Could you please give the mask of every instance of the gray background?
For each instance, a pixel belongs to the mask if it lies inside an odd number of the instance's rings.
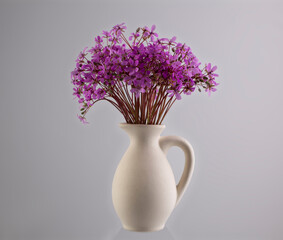
[[[278,1],[112,1],[41,1],[10,1],[0,2],[0,80],[0,240],[111,239],[158,239],[231,240],[236,239],[283,240],[282,136],[283,132],[282,124],[283,120],[282,107],[283,95],[282,64],[283,20],[282,16],[283,4]],[[140,26],[156,24],[157,30],[161,37],[177,36],[178,41],[187,43],[203,63],[210,62],[218,66],[220,85],[217,92],[210,97],[205,94],[186,96],[174,105],[164,122],[166,128],[163,135],[179,135],[188,139],[194,147],[196,156],[196,169],[190,185],[182,200],[170,217],[165,230],[157,233],[135,233],[123,231],[112,206],[111,187],[114,172],[129,143],[127,135],[118,127],[118,123],[123,122],[122,116],[108,103],[99,103],[87,115],[90,125],[83,126],[76,117],[80,105],[73,99],[69,73],[74,69],[76,56],[84,47],[93,45],[94,36],[120,22],[127,22],[128,34]],[[183,167],[183,155],[181,150],[172,148],[168,157],[178,181]]]

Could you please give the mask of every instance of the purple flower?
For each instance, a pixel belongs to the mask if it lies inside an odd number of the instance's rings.
[[[99,44],[103,43],[103,39],[99,36],[98,35],[95,39],[95,41],[98,45]]]
[[[173,37],[169,40],[168,38],[162,38],[159,40],[166,42],[168,42],[168,45],[174,45],[171,43],[176,43],[175,40],[176,42],[176,37],[175,36]]]
[[[101,36],[95,37],[95,45],[87,51],[86,48],[81,52],[76,60],[76,67],[71,73],[71,81],[74,86],[73,90],[73,94],[80,104],[86,108],[90,108],[97,100],[106,100],[112,103],[123,115],[128,123],[134,119],[136,123],[140,121],[145,121],[145,115],[149,123],[155,119],[164,119],[161,117],[153,117],[149,114],[141,113],[147,109],[154,111],[152,114],[157,114],[168,111],[155,111],[166,106],[172,106],[165,103],[171,99],[180,100],[182,94],[189,95],[194,92],[196,88],[205,90],[209,95],[216,90],[218,84],[214,79],[219,76],[215,72],[217,68],[209,63],[202,69],[201,64],[198,59],[192,52],[190,47],[183,43],[176,42],[176,37],[168,38],[158,38],[158,34],[155,31],[157,26],[138,28],[135,33],[131,34],[128,41],[124,34],[126,27],[124,23],[115,25],[110,31],[103,31]],[[142,106],[138,111],[135,104],[138,101],[144,101],[136,105],[145,104],[148,107]],[[85,112],[78,118],[85,123]],[[136,116],[137,111],[141,116]]]
[[[112,36],[110,32],[106,31],[102,31],[104,32],[102,33],[105,38],[110,38]]]
[[[82,61],[86,55],[86,52],[85,54],[87,47],[85,47],[82,52],[81,51],[76,60],[76,62]]]
[[[121,23],[123,24],[118,24],[113,27],[113,31],[115,32],[118,37],[123,33],[121,32],[124,32],[127,28],[125,25],[125,23]]]
[[[181,96],[178,90],[168,90],[167,92],[169,93],[168,97],[171,97],[175,96],[177,100],[180,100],[181,98]]]
[[[131,88],[130,91],[132,94],[133,92],[138,99],[140,95],[140,93],[145,93],[146,92],[144,88]]]
[[[205,68],[208,73],[210,72],[214,72],[217,68],[217,66],[215,66],[211,68],[211,63],[209,63]],[[218,75],[217,74],[217,76],[218,76]]]
[[[214,92],[218,89],[216,89],[212,87],[213,88],[208,88],[204,91],[208,92],[208,95],[211,96],[211,92]]]
[[[145,31],[144,36],[146,37],[150,37],[152,42],[153,42],[155,37],[158,37],[158,34],[154,32],[156,28],[155,24],[154,26],[153,24],[150,30],[147,26],[144,27]]]
[[[83,117],[77,114],[77,116],[83,124],[88,124],[88,123],[85,118],[86,117]]]

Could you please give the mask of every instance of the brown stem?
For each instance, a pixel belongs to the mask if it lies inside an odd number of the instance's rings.
[[[173,101],[167,108],[163,115],[163,116],[160,121],[159,124],[162,124],[163,121],[168,112],[174,103],[177,99],[175,98]]]

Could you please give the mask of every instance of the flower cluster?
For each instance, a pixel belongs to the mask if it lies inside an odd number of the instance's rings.
[[[182,94],[190,95],[197,88],[200,92],[202,88],[209,93],[216,91],[216,87],[215,77],[219,76],[215,72],[216,66],[212,67],[210,63],[205,65],[203,69],[200,68],[200,62],[192,52],[188,45],[176,42],[176,36],[170,39],[164,38],[158,38],[158,34],[155,31],[155,24],[150,28],[147,27],[139,28],[127,38],[124,35],[126,28],[125,23],[114,26],[110,31],[103,31],[102,35],[95,38],[95,46],[89,49],[85,48],[79,55],[76,61],[76,67],[71,74],[72,83],[74,84],[74,95],[77,97],[80,104],[81,115],[77,115],[83,123],[86,123],[85,115],[92,105],[98,101],[105,100],[114,105],[123,115],[127,123],[140,124],[161,124],[165,116],[176,99],[180,100]]]

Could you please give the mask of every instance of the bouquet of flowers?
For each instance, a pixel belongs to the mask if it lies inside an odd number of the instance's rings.
[[[124,34],[126,27],[124,23],[115,26],[109,31],[103,31],[102,35],[95,38],[95,46],[89,49],[86,48],[81,52],[76,60],[76,68],[71,73],[71,81],[74,86],[74,94],[80,104],[80,113],[79,118],[83,123],[87,123],[85,116],[89,109],[98,101],[105,100],[111,103],[124,117],[126,122],[130,124],[162,124],[164,118],[175,101],[181,99],[182,94],[189,95],[197,89],[200,91],[203,89],[209,94],[215,91],[218,84],[214,79],[219,75],[215,73],[216,66],[212,67],[211,63],[207,64],[201,69],[199,61],[192,52],[190,47],[185,44],[176,42],[176,36],[170,39],[164,38],[159,38],[154,24],[151,28],[145,27],[140,27],[127,38]]]

